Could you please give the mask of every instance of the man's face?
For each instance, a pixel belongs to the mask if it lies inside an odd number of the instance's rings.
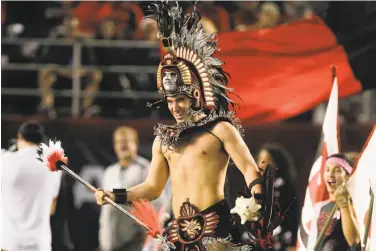
[[[114,149],[116,154],[118,158],[118,160],[127,160],[135,158],[138,150],[138,145],[136,135],[129,133],[119,132],[114,135]]]
[[[325,166],[324,179],[328,191],[330,194],[334,194],[334,191],[335,193],[337,187],[343,184],[343,182],[347,180],[348,176],[346,172],[341,166],[334,164],[328,164]]]
[[[115,23],[111,20],[105,20],[101,25],[101,30],[104,38],[109,39],[113,38],[115,34]]]
[[[263,149],[263,151],[262,149],[257,157],[257,164],[260,170],[261,175],[263,175],[266,167],[267,167],[267,164],[272,164],[272,158],[270,154],[267,150]]]
[[[173,97],[167,97],[168,108],[178,124],[189,120],[191,116],[189,112],[192,103],[191,99],[184,95],[177,95]]]
[[[162,79],[163,87],[166,92],[175,92],[177,89],[177,85],[178,75],[176,71],[172,70],[165,70],[163,73]]]

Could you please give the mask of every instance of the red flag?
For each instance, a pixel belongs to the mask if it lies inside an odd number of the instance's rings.
[[[330,82],[331,77],[329,69],[331,65],[336,65],[339,82],[339,97],[344,97],[358,93],[361,89],[360,83],[356,80],[349,64],[347,56],[342,46],[338,44],[336,37],[320,18],[314,17],[310,19],[301,20],[269,29],[254,31],[221,33],[218,37],[220,51],[214,55],[225,62],[224,70],[231,75],[230,87],[234,88],[235,93],[239,94],[243,101],[237,100],[240,105],[238,115],[245,125],[254,123],[279,121],[299,114],[306,111],[327,100],[332,86]]]
[[[323,132],[322,153],[312,166],[306,191],[304,205],[302,209],[301,222],[298,231],[297,250],[299,251],[312,250],[314,244],[316,240],[317,234],[316,219],[322,204],[323,205],[328,201],[329,197],[324,181],[323,176],[325,169],[325,161],[328,156],[339,152],[339,141],[338,137],[339,133],[338,128],[338,90],[337,79],[335,76],[323,125]]]

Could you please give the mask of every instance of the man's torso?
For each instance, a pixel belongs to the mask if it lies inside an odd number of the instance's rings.
[[[224,198],[224,183],[229,159],[219,139],[210,133],[215,134],[215,126],[208,129],[211,133],[205,130],[197,130],[188,132],[181,135],[179,142],[173,150],[168,150],[166,146],[162,146],[162,152],[168,162],[172,186],[173,202],[173,209],[175,216],[179,215],[180,206],[187,200],[194,205],[201,211],[216,203]]]

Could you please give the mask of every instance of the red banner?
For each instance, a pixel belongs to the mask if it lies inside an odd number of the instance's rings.
[[[224,70],[231,75],[230,85],[242,100],[236,99],[240,106],[238,113],[239,118],[246,124],[265,122],[274,122],[292,117],[311,109],[322,102],[328,100],[332,84],[331,66],[336,64],[337,70],[339,93],[339,97],[343,97],[353,95],[361,91],[361,85],[354,75],[343,47],[337,43],[336,37],[320,18],[315,17],[298,21],[273,28],[256,31],[223,33],[218,35],[219,46],[220,50],[214,55],[225,62]]]

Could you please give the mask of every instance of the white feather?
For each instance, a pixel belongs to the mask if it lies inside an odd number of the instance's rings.
[[[49,140],[49,144],[47,145],[43,143],[40,144],[40,147],[42,151],[42,153],[40,157],[43,163],[47,163],[48,161],[48,156],[52,154],[53,152],[57,152],[61,154],[63,156],[61,157],[66,157],[64,154],[64,150],[61,146],[61,141],[58,141],[54,142],[53,140]]]

